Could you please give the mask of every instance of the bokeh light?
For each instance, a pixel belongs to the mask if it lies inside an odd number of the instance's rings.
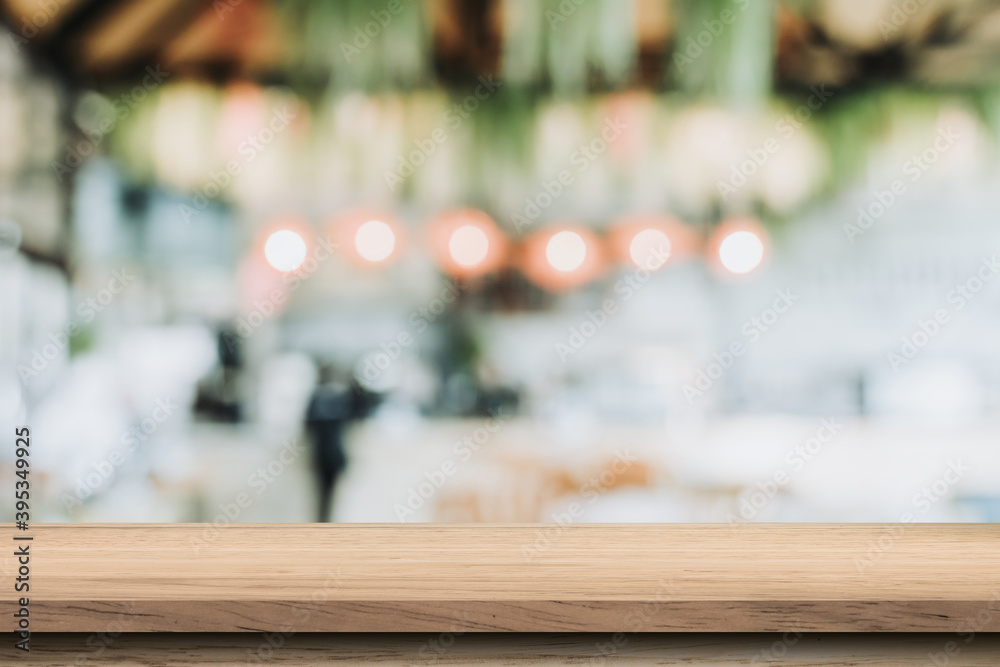
[[[587,244],[578,232],[571,231],[562,231],[553,235],[547,242],[545,252],[546,258],[551,266],[559,272],[570,272],[579,268],[585,261],[587,254]]]
[[[582,227],[566,225],[557,225],[540,231],[529,237],[523,245],[519,264],[521,269],[530,280],[544,289],[559,291],[576,287],[597,278],[607,266],[602,241],[590,231]]]
[[[478,227],[471,225],[463,225],[453,232],[449,241],[449,253],[456,263],[463,267],[471,268],[479,265],[485,260],[489,252],[490,242],[486,233]]]
[[[761,263],[764,253],[764,244],[758,235],[750,231],[736,231],[726,236],[722,241],[719,247],[719,258],[723,266],[732,273],[743,274],[750,272]]]
[[[287,229],[282,229],[271,234],[265,243],[264,252],[267,262],[278,271],[286,272],[296,270],[305,260],[307,250],[306,243],[298,233]]]
[[[355,246],[359,254],[363,259],[375,263],[384,261],[392,254],[396,246],[396,234],[388,224],[380,220],[369,220],[361,225],[355,234]]]
[[[629,246],[629,257],[637,267],[653,270],[661,268],[666,262],[670,255],[672,249],[670,240],[666,233],[659,229],[649,228],[638,232],[634,235]]]
[[[697,233],[681,221],[668,215],[629,214],[616,221],[606,240],[606,245],[617,261],[626,266],[651,271],[662,270],[678,261],[698,253],[702,241]]]
[[[430,227],[428,237],[430,248],[438,263],[446,273],[459,278],[466,278],[483,275],[499,268],[506,258],[508,246],[507,240],[489,215],[476,209],[460,209],[445,212],[434,220]]]

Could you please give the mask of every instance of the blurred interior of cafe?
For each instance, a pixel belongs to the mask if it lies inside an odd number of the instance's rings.
[[[0,0],[0,434],[31,426],[34,519],[47,522],[544,522],[994,522],[1000,514],[1000,4],[972,0]],[[14,448],[3,447],[0,468],[13,480]]]

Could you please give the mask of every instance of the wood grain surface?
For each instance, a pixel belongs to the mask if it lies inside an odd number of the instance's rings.
[[[34,632],[495,632],[993,632],[1000,631],[1000,524],[795,525],[335,525],[79,525],[33,525],[31,548],[31,619]],[[14,558],[4,558],[5,594],[0,612],[12,631]]]
[[[17,656],[17,664],[63,667],[70,665],[153,665],[161,667],[276,665],[315,666],[338,662],[392,666],[415,665],[589,665],[595,667],[618,665],[695,665],[702,666],[791,665],[806,667],[837,665],[959,667],[996,667],[1000,662],[1000,634],[981,634],[965,638],[947,634],[715,634],[653,633],[618,636],[611,634],[471,634],[456,635],[360,634],[201,634],[158,634],[110,636],[97,634],[35,635],[30,654]],[[14,652],[4,646],[0,657]]]

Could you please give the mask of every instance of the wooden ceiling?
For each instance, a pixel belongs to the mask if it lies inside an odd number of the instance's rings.
[[[27,47],[52,64],[69,79],[87,82],[126,82],[153,63],[171,72],[221,81],[236,77],[281,81],[289,74],[288,44],[295,39],[282,25],[272,1],[259,0],[0,0],[0,17],[13,33],[24,36]],[[1000,3],[984,0],[817,0],[806,2],[789,0],[778,5],[775,79],[777,86],[806,86],[820,83],[848,87],[896,81],[938,86],[992,85],[1000,81]],[[443,83],[473,74],[500,74],[502,7],[500,0],[422,0],[432,25],[434,70]],[[639,57],[633,84],[670,88],[670,56],[675,40],[678,8],[696,0],[636,0],[636,30]],[[904,7],[918,7],[908,14]]]

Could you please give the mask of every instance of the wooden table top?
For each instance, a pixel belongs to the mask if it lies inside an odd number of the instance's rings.
[[[325,667],[334,662],[399,667],[428,664],[459,667],[500,665],[593,666],[695,665],[700,667],[763,666],[825,667],[850,665],[870,667],[934,667],[996,667],[1000,662],[1000,635],[995,633],[961,637],[950,634],[851,633],[805,634],[791,632],[771,634],[685,633],[594,634],[508,633],[425,634],[335,633],[264,634],[162,633],[113,636],[75,633],[35,635],[28,654],[0,646],[0,658],[10,656],[9,664],[60,667],[71,665],[147,665],[159,667],[212,667],[278,664],[299,667]]]
[[[245,524],[218,528],[208,525],[33,525],[31,546],[30,603],[33,632],[101,632],[113,625],[126,632],[350,631],[407,632],[515,631],[520,632],[709,632],[862,631],[923,632],[1000,631],[1000,524],[933,524],[553,525],[471,525]],[[4,586],[11,592],[16,559],[4,557]],[[14,602],[8,593],[0,610],[10,630]]]

